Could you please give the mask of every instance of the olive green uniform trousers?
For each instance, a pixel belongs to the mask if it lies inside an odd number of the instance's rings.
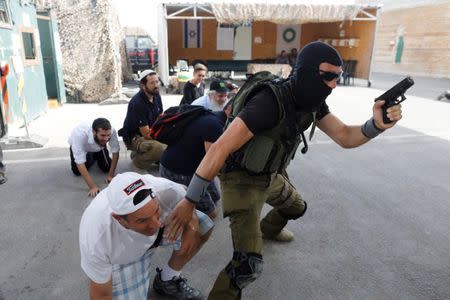
[[[229,217],[234,251],[261,254],[262,250],[262,232],[269,237],[275,236],[280,232],[290,219],[296,219],[303,215],[306,209],[306,204],[287,178],[280,174],[252,176],[246,172],[238,171],[224,174],[220,176],[222,192],[222,200],[224,217]],[[241,290],[230,277],[224,268],[220,273],[207,299],[241,299]],[[260,221],[260,215],[265,202],[274,208]],[[231,264],[238,265],[239,262],[232,260]]]

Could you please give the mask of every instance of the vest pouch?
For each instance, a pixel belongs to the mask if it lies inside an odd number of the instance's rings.
[[[270,173],[272,173],[277,172],[281,165],[282,165],[286,155],[286,150],[283,144],[278,141],[274,144],[274,146],[272,152],[272,153],[269,158],[267,164],[268,166],[266,171]]]
[[[299,146],[302,141],[301,137],[299,136],[298,136],[294,143],[289,148],[290,152],[286,153],[285,157],[283,157],[283,162],[280,164],[282,168],[283,169],[287,168],[287,167],[292,159],[294,159],[294,157]]]
[[[274,147],[274,140],[266,136],[262,135],[256,135],[249,141],[245,148],[244,154],[241,161],[241,166],[245,169],[249,171],[257,174],[263,172],[271,154]]]

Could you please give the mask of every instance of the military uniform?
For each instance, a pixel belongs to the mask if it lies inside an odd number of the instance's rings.
[[[257,278],[262,271],[262,235],[269,237],[275,237],[284,228],[288,221],[301,217],[305,212],[307,207],[306,203],[290,182],[284,170],[290,162],[302,140],[301,133],[313,123],[316,117],[316,113],[308,113],[296,112],[293,103],[290,82],[279,83],[275,84],[270,84],[253,98],[277,99],[278,115],[275,126],[257,134],[239,150],[231,155],[227,161],[220,177],[221,182],[224,217],[229,217],[234,251],[232,260],[219,275],[210,294],[208,299],[240,299],[242,289]],[[260,222],[260,215],[264,203],[271,205],[272,209]],[[329,112],[328,107],[325,103],[320,110],[319,119]],[[259,103],[259,107],[266,105]],[[233,110],[240,110],[234,106]]]

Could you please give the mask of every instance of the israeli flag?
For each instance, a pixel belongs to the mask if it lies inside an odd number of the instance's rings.
[[[186,48],[201,48],[201,20],[184,20],[184,38],[183,47]]]

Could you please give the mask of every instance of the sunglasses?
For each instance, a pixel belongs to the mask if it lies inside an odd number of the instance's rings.
[[[333,72],[324,71],[319,69],[319,75],[322,79],[326,81],[339,80],[342,76],[343,72],[342,71],[337,73]]]

